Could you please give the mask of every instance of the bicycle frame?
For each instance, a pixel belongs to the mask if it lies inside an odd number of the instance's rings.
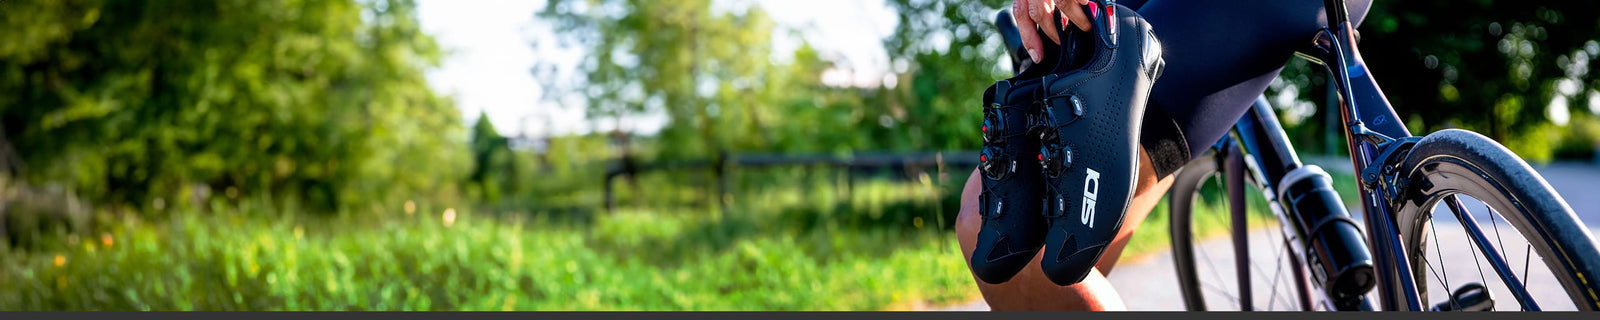
[[[1315,37],[1312,45],[1297,52],[1298,56],[1323,66],[1338,94],[1337,106],[1354,173],[1364,173],[1370,167],[1383,165],[1378,155],[1396,139],[1412,137],[1375,83],[1354,45],[1353,28],[1347,18],[1342,0],[1325,0],[1330,27],[1320,31]],[[1219,156],[1231,158],[1238,154],[1272,211],[1283,223],[1283,232],[1297,265],[1310,245],[1306,230],[1294,230],[1299,224],[1287,222],[1298,221],[1311,214],[1284,207],[1275,192],[1287,174],[1303,166],[1272,111],[1264,99],[1259,99],[1236,124],[1231,135],[1213,147]],[[1388,204],[1389,190],[1363,183],[1360,192],[1360,201],[1363,205],[1366,235],[1372,246],[1362,242],[1354,245],[1371,253],[1377,277],[1381,310],[1400,310],[1403,305],[1414,311],[1421,308],[1406,256],[1396,232],[1397,227]],[[1321,290],[1315,290],[1329,303],[1328,308],[1340,310],[1375,310],[1364,295],[1341,301],[1329,297]],[[1303,273],[1297,266],[1296,275],[1302,293],[1307,293]],[[1396,286],[1409,293],[1402,298],[1392,295]],[[1248,270],[1240,273],[1241,286],[1248,285]],[[1229,193],[1235,193],[1238,187],[1230,186]],[[1241,200],[1231,206],[1244,207]],[[1236,250],[1243,251],[1244,247],[1236,245]],[[1240,237],[1235,243],[1244,243]],[[1250,308],[1247,301],[1243,308]]]
[[[1212,145],[1210,155],[1226,177],[1234,230],[1245,230],[1243,189],[1248,181],[1264,194],[1271,212],[1280,220],[1302,307],[1310,311],[1312,304],[1308,283],[1316,286],[1329,310],[1424,310],[1401,237],[1391,204],[1407,186],[1402,179],[1396,179],[1395,166],[1420,139],[1409,132],[1375,81],[1356,47],[1354,25],[1349,21],[1344,0],[1323,0],[1329,25],[1316,33],[1306,47],[1296,50],[1296,55],[1321,66],[1330,80],[1330,100],[1327,107],[1336,107],[1353,170],[1357,175],[1363,222],[1356,223],[1320,171],[1302,165],[1272,109],[1262,97],[1236,122],[1229,135]],[[1510,268],[1472,224],[1466,226],[1476,235],[1473,239],[1525,309],[1538,310]],[[1007,12],[1003,11],[996,19],[1013,63],[1013,70],[1024,70],[1032,61],[1019,53],[1025,51]],[[1252,310],[1249,268],[1238,268],[1242,310]],[[1233,240],[1238,264],[1247,264],[1248,234],[1236,231]],[[1460,220],[1470,222],[1472,217],[1453,195],[1443,201]],[[1368,298],[1371,289],[1379,289],[1377,305]],[[1306,281],[1308,269],[1318,281]]]
[[[1409,132],[1376,83],[1355,45],[1354,26],[1349,22],[1344,0],[1324,0],[1329,26],[1316,34],[1310,46],[1297,51],[1297,55],[1323,67],[1336,93],[1334,98],[1353,169],[1358,176],[1367,244],[1355,238],[1352,250],[1370,252],[1379,291],[1379,305],[1374,308],[1364,295],[1337,300],[1318,289],[1331,310],[1423,310],[1404,247],[1400,240],[1390,203],[1398,189],[1392,181],[1383,181],[1383,177],[1409,146],[1419,139]],[[1305,258],[1312,239],[1307,238],[1308,230],[1296,223],[1318,212],[1299,212],[1282,204],[1277,193],[1280,183],[1295,183],[1284,180],[1288,174],[1303,166],[1265,98],[1259,98],[1235,125],[1230,135],[1212,147],[1219,161],[1226,161],[1229,169],[1245,169],[1251,173],[1249,178],[1264,195],[1271,210],[1281,221],[1288,249],[1296,256],[1291,259],[1302,298],[1308,293],[1302,263],[1307,268],[1314,267]],[[1243,208],[1241,170],[1229,170],[1225,173],[1233,208]],[[1502,271],[1503,281],[1519,284],[1512,289],[1526,309],[1538,310],[1513,274],[1507,277]],[[1248,268],[1240,268],[1241,309],[1250,309]],[[1245,256],[1246,244],[1244,232],[1234,234],[1235,250],[1239,257]],[[1457,216],[1471,217],[1453,196],[1447,203]],[[1496,270],[1506,270],[1507,264],[1496,255],[1488,259]],[[1342,203],[1335,203],[1324,209],[1343,211]],[[1240,230],[1244,221],[1235,216],[1235,230]],[[1310,302],[1303,298],[1301,304],[1309,310]],[[1356,252],[1336,252],[1335,254],[1360,254]],[[1235,215],[1243,214],[1242,209],[1235,209]]]
[[[1369,311],[1378,309],[1364,294],[1343,299],[1329,296],[1324,287],[1325,283],[1318,281],[1309,282],[1322,290],[1310,290],[1305,272],[1319,266],[1307,258],[1333,256],[1361,257],[1356,259],[1376,259],[1364,254],[1370,251],[1365,241],[1358,236],[1348,240],[1342,246],[1350,251],[1317,254],[1311,251],[1314,239],[1320,236],[1300,222],[1307,220],[1319,220],[1333,212],[1348,215],[1340,203],[1332,203],[1327,206],[1297,209],[1293,206],[1285,206],[1277,190],[1282,190],[1280,184],[1291,184],[1297,181],[1285,181],[1290,173],[1304,167],[1272,109],[1263,96],[1236,123],[1229,135],[1212,146],[1212,154],[1224,176],[1231,209],[1235,210],[1233,230],[1247,230],[1243,225],[1243,183],[1248,182],[1264,196],[1269,209],[1281,223],[1280,228],[1290,254],[1295,282],[1301,298],[1308,297],[1311,292],[1317,293],[1328,309]],[[1238,268],[1241,310],[1253,310],[1248,288],[1250,280],[1249,268]],[[1248,256],[1247,233],[1237,231],[1234,236],[1235,258]],[[1311,310],[1311,299],[1301,299],[1302,309]],[[1319,280],[1328,278],[1324,274]]]

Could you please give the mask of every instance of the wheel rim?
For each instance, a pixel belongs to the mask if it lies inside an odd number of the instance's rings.
[[[1581,302],[1568,283],[1575,282],[1561,266],[1544,263],[1547,258],[1555,255],[1547,239],[1519,209],[1525,207],[1504,191],[1502,184],[1482,174],[1482,169],[1460,158],[1442,156],[1423,161],[1408,179],[1419,185],[1409,191],[1413,200],[1401,204],[1395,215],[1404,244],[1411,252],[1408,257],[1424,308],[1451,301],[1450,293],[1468,281],[1482,283],[1495,297],[1495,310],[1525,310],[1532,306],[1538,310],[1576,310]],[[1506,264],[1498,267],[1489,262],[1491,253],[1503,259]],[[1448,202],[1452,197],[1460,200],[1460,210],[1451,207]],[[1527,297],[1520,297],[1515,286],[1527,291]],[[1508,281],[1503,270],[1512,274]]]
[[[1232,243],[1228,240],[1232,230],[1223,180],[1208,156],[1184,167],[1174,185],[1174,192],[1169,199],[1172,203],[1173,252],[1181,286],[1198,285],[1198,293],[1185,287],[1185,300],[1191,310],[1238,310],[1240,306],[1238,294],[1238,280],[1235,274]],[[1302,310],[1295,272],[1298,266],[1290,261],[1289,249],[1276,219],[1268,215],[1250,214],[1248,218],[1250,229],[1251,244],[1249,250],[1251,257],[1252,300],[1255,310]],[[1250,209],[1265,209],[1259,196],[1249,197]],[[1315,310],[1326,310],[1321,304],[1312,304]],[[1180,235],[1190,235],[1193,239],[1180,239]],[[1209,229],[1219,230],[1208,233],[1199,231]],[[1193,190],[1187,194],[1182,194],[1184,190]]]

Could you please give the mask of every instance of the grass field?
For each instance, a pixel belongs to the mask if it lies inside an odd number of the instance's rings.
[[[94,233],[65,237],[44,248],[8,249],[0,269],[0,307],[4,310],[863,310],[908,309],[966,301],[978,297],[949,225],[954,214],[954,192],[926,177],[904,181],[868,179],[848,185],[766,186],[737,193],[726,212],[694,206],[626,206],[612,213],[598,210],[528,213],[478,211],[417,204],[414,209],[329,217],[306,216],[260,205],[219,206],[207,212],[171,211],[163,219],[118,218]],[[1126,254],[1139,256],[1167,246],[1164,203],[1141,228]],[[959,180],[940,183],[959,186]]]
[[[402,211],[347,217],[313,218],[248,206],[213,212],[173,212],[171,219],[157,221],[123,218],[98,235],[70,237],[53,246],[29,250],[11,249],[0,269],[0,306],[3,310],[874,310],[962,300],[975,295],[952,234],[935,224],[932,213],[914,211],[939,207],[939,193],[923,183],[861,182],[850,194],[852,205],[787,205],[779,198],[795,198],[791,189],[751,194],[750,205],[719,214],[705,214],[704,210],[625,209],[612,212],[521,215],[419,206],[411,215]]]

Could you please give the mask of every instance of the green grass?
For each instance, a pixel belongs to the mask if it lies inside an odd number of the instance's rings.
[[[0,268],[0,309],[9,310],[871,310],[905,308],[921,303],[952,303],[977,295],[952,233],[934,223],[941,199],[926,183],[864,182],[835,202],[805,203],[789,187],[745,194],[729,212],[708,215],[705,209],[625,208],[612,213],[495,214],[458,210],[455,220],[447,224],[440,208],[422,207],[414,214],[387,212],[339,218],[311,218],[250,207],[206,213],[175,211],[170,219],[158,221],[123,218],[98,235],[62,239],[59,245],[28,250],[10,249]]]
[[[728,211],[693,203],[706,191],[680,186],[645,195],[664,186],[649,178],[619,193],[627,197],[673,197],[677,200],[624,201],[619,211],[563,210],[530,214],[459,209],[453,222],[446,222],[443,207],[421,204],[412,215],[400,210],[333,217],[314,217],[256,204],[214,208],[208,212],[173,211],[146,220],[130,215],[109,221],[94,233],[62,238],[43,248],[8,248],[0,266],[0,308],[4,310],[882,310],[957,303],[978,297],[951,228],[961,178],[926,176],[900,182],[869,178],[846,184],[831,176],[778,172],[748,180],[783,183],[741,183],[728,200]],[[1156,252],[1168,246],[1166,209],[1164,202],[1147,218],[1124,254],[1128,258]],[[1226,219],[1199,220],[1202,236],[1219,236]],[[1259,195],[1252,195],[1252,208],[1264,209]],[[1252,224],[1270,217],[1257,209]],[[1201,215],[1222,218],[1219,208]],[[1218,201],[1214,191],[1205,200]]]

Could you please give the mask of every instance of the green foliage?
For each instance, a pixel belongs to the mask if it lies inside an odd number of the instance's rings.
[[[472,129],[471,147],[474,160],[473,172],[468,176],[469,192],[477,194],[479,199],[492,203],[500,202],[502,194],[516,194],[521,186],[520,172],[521,168],[508,144],[508,139],[500,135],[488,118],[487,113],[480,113],[478,120]]]
[[[556,23],[555,28],[590,53],[583,62],[584,81],[578,91],[586,98],[590,118],[614,117],[649,112],[664,113],[674,125],[660,133],[670,155],[709,155],[733,142],[733,137],[760,138],[762,134],[746,135],[754,127],[727,124],[735,119],[753,123],[776,122],[775,115],[750,106],[752,99],[773,93],[786,83],[768,83],[768,79],[788,79],[775,73],[782,70],[767,63],[768,44],[773,24],[761,11],[753,9],[743,12],[713,13],[710,0],[660,1],[557,1],[549,1],[538,16]]]
[[[1574,115],[1569,126],[1570,131],[1556,132],[1563,136],[1560,145],[1556,147],[1555,154],[1557,158],[1592,158],[1599,154],[1596,150],[1600,148],[1600,115],[1578,113]]]
[[[1399,114],[1424,129],[1416,135],[1452,127],[1474,130],[1494,138],[1529,160],[1549,160],[1567,130],[1553,123],[1550,114],[1576,114],[1597,112],[1583,107],[1598,95],[1594,88],[1600,87],[1600,73],[1591,73],[1589,67],[1600,55],[1600,45],[1596,41],[1600,32],[1600,3],[1579,1],[1434,1],[1377,1],[1360,28],[1363,56]]]
[[[896,10],[900,21],[893,35],[883,42],[895,64],[907,66],[902,81],[910,84],[896,88],[894,93],[905,109],[901,121],[907,126],[894,129],[910,134],[897,135],[904,140],[895,143],[929,148],[973,150],[981,146],[979,129],[982,92],[997,80],[1009,77],[1009,64],[992,20],[997,9],[1008,5],[1011,1],[997,0],[974,1],[964,0],[891,0],[886,3]]]
[[[438,64],[440,49],[418,26],[412,0],[104,0],[0,1],[0,118],[0,177],[9,187],[61,183],[95,203],[132,206],[82,219],[65,200],[20,204],[0,197],[11,228],[48,229],[49,219],[91,221],[77,233],[36,233],[29,248],[5,247],[0,280],[0,310],[822,310],[899,308],[922,301],[940,303],[976,297],[950,228],[967,168],[910,168],[892,173],[810,168],[733,169],[725,198],[708,170],[666,170],[615,181],[619,211],[602,211],[604,174],[623,153],[644,162],[706,160],[719,152],[837,153],[978,148],[979,92],[1008,73],[991,18],[1006,0],[889,0],[900,21],[885,43],[895,74],[882,85],[840,88],[823,82],[820,75],[839,66],[806,43],[791,52],[775,52],[771,37],[782,30],[757,6],[713,6],[713,0],[551,0],[534,18],[550,23],[562,39],[586,53],[576,66],[578,79],[547,77],[556,60],[538,61],[547,100],[583,100],[590,121],[626,121],[633,115],[664,115],[670,123],[656,136],[604,133],[547,138],[536,151],[514,149],[484,117],[467,130],[449,100],[430,91],[421,72]],[[1379,1],[1362,29],[1365,58],[1414,132],[1461,126],[1488,133],[1529,158],[1591,154],[1600,136],[1600,122],[1592,112],[1573,112],[1565,126],[1549,122],[1547,106],[1581,106],[1600,95],[1588,66],[1599,55],[1600,13],[1594,3],[1476,1]],[[1149,217],[1126,252],[1133,256],[1167,245],[1164,205]],[[1322,116],[1284,121],[1302,151],[1341,150],[1319,137]],[[1298,62],[1274,89],[1320,100],[1322,84]],[[1355,201],[1349,176],[1334,179],[1346,201]],[[61,217],[13,214],[22,211],[64,212]],[[332,209],[347,215],[307,215]]]
[[[922,211],[911,207],[853,224],[814,215],[864,211],[883,203],[938,203],[922,186],[881,183],[866,184],[851,193],[861,207],[809,209],[805,203],[780,205],[754,204],[718,220],[693,211],[626,210],[581,221],[498,216],[418,202],[412,215],[396,210],[356,218],[305,216],[252,201],[240,207],[217,207],[214,214],[176,213],[172,219],[150,220],[129,216],[112,224],[107,233],[53,242],[59,245],[37,252],[7,252],[0,264],[0,282],[13,290],[0,290],[0,309],[11,310],[868,310],[905,307],[923,301],[949,304],[976,296],[953,235],[946,229],[895,218]],[[786,198],[787,190],[776,190],[760,198]]]
[[[774,52],[770,38],[775,26],[759,7],[749,6],[722,13],[714,11],[709,1],[550,1],[537,18],[550,22],[564,40],[589,53],[579,65],[581,79],[564,87],[566,79],[545,76],[546,92],[577,92],[584,98],[590,119],[617,119],[644,114],[665,114],[669,123],[655,139],[663,146],[657,156],[664,159],[707,158],[721,151],[740,152],[846,153],[862,150],[914,150],[947,149],[975,146],[976,129],[950,124],[976,118],[952,104],[925,104],[916,98],[953,97],[964,102],[984,87],[966,83],[955,88],[940,84],[913,88],[904,76],[888,81],[896,86],[838,87],[822,83],[820,75],[834,66],[806,43],[793,52]],[[981,84],[989,82],[987,69],[975,75]],[[963,74],[967,67],[952,64],[951,74]],[[946,130],[968,133],[964,136],[949,134]]]
[[[418,26],[411,0],[360,2],[344,0],[259,1],[221,1],[0,1],[0,27],[21,31],[0,33],[0,85],[8,94],[0,97],[0,122],[5,140],[21,152],[23,175],[34,181],[62,181],[102,202],[138,204],[157,198],[184,205],[197,188],[230,194],[263,195],[303,200],[319,209],[338,209],[406,196],[448,194],[466,162],[459,116],[448,100],[431,93],[421,71],[439,61],[438,47]]]
[[[595,210],[602,205],[602,180],[608,164],[607,160],[615,158],[616,154],[603,135],[591,135],[556,137],[548,140],[547,152],[538,154],[517,153],[518,164],[531,169],[520,171],[521,175],[513,178],[531,182],[524,185],[523,191],[514,199],[509,199],[512,207],[536,211],[551,211],[577,209]]]

